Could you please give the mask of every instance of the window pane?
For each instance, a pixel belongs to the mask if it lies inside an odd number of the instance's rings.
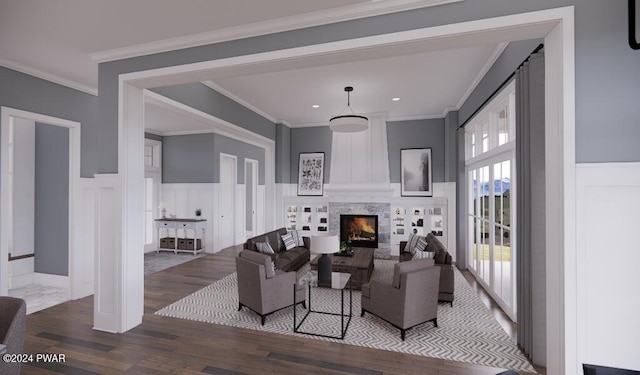
[[[501,245],[502,249],[501,274],[501,288],[502,292],[501,296],[503,300],[508,306],[513,307],[513,291],[512,270],[514,266],[512,259],[512,248],[510,245],[510,230],[502,230]]]
[[[480,169],[481,204],[481,209],[482,211],[481,216],[487,220],[489,219],[489,167],[484,167]]]
[[[482,132],[482,151],[480,152],[487,152],[489,149],[489,122],[484,122],[486,123],[483,123],[481,128]]]
[[[497,115],[497,119],[498,141],[498,145],[502,145],[508,142],[509,140],[508,111],[508,107],[504,107]]]
[[[511,181],[510,177],[511,171],[511,160],[507,160],[501,163],[502,179],[502,208],[501,213],[502,219],[501,223],[506,226],[511,226],[511,220],[510,222],[511,214]]]
[[[153,241],[153,213],[148,211],[146,212],[145,213],[145,245],[150,245]]]
[[[148,211],[153,209],[153,180],[150,178],[145,178],[145,211]]]

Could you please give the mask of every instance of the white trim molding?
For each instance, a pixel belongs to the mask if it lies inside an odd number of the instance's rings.
[[[421,8],[434,6],[463,1],[464,0],[388,0],[384,1],[369,1],[365,3],[355,4],[319,11],[237,26],[179,37],[97,52],[90,55],[93,60],[100,63],[187,48],[276,33],[340,22]]]
[[[79,279],[75,277],[77,270],[77,265],[82,257],[80,244],[78,241],[80,229],[74,225],[78,214],[82,207],[79,197],[80,188],[81,128],[81,123],[64,119],[2,106],[1,111],[1,126],[0,149],[1,153],[0,200],[0,245],[0,295],[8,295],[8,254],[10,250],[12,234],[13,210],[11,200],[13,187],[11,186],[13,165],[13,145],[11,144],[12,136],[13,118],[21,118],[69,129],[69,230],[68,234],[69,244],[69,259],[68,268],[72,292],[78,288],[77,283]]]
[[[99,91],[96,87],[88,86],[84,84],[44,71],[19,63],[8,60],[4,58],[0,58],[0,65],[10,69],[48,81],[92,95],[97,96]]]
[[[640,216],[640,163],[630,163],[577,164],[576,171],[577,251],[576,258],[577,294],[577,307],[574,318],[577,326],[577,362],[640,371],[637,336],[640,331],[640,321],[637,317],[640,306],[640,294],[635,291],[640,282],[640,274],[637,269],[640,259],[640,238],[638,234],[638,224]],[[611,302],[615,303],[615,308],[611,308]]]

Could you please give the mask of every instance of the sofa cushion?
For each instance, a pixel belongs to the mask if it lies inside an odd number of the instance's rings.
[[[297,245],[296,240],[294,240],[293,236],[291,233],[287,233],[281,236],[281,238],[286,250],[290,250],[296,247]]]
[[[267,242],[256,242],[255,244],[256,248],[260,253],[267,254],[273,254],[275,253],[273,249],[269,243]]]
[[[443,244],[433,234],[429,233],[427,236],[427,246],[426,250],[434,253],[434,259],[436,264],[446,264],[447,251]]]
[[[425,268],[432,267],[434,263],[433,259],[425,258],[424,259],[414,260],[403,262],[399,262],[394,265],[393,287],[400,288],[400,284],[401,274],[404,273],[414,271]]]

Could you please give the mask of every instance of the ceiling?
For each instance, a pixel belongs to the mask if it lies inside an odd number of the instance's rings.
[[[0,0],[0,65],[5,66],[91,93],[97,94],[97,62],[171,49],[178,46],[203,44],[208,41],[278,30],[411,8],[420,7],[460,0],[334,0],[312,1],[290,0],[233,0],[91,0]],[[346,109],[346,94],[342,89],[348,85],[356,87],[351,97],[352,110],[362,114],[386,112],[391,120],[441,117],[449,109],[458,108],[505,45],[493,44],[420,53],[405,52],[395,56],[333,62],[329,65],[213,79],[208,85],[275,122],[283,122],[293,127],[327,124],[329,118],[339,114]],[[183,112],[150,102],[146,110],[148,130],[161,134],[207,130],[206,122],[192,117],[184,118]],[[390,101],[394,97],[399,97],[401,101]]]

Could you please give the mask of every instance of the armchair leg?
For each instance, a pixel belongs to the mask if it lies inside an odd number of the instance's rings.
[[[361,312],[361,317],[364,317],[366,310],[362,309]]]
[[[437,318],[435,318],[433,322],[434,322],[434,325],[436,329],[438,326],[437,322]]]
[[[401,328],[400,330],[401,332],[401,337],[402,341],[405,341],[405,338],[406,330]]]
[[[264,326],[266,318],[266,316],[265,315],[261,315],[261,325]]]
[[[239,304],[238,310],[239,312],[242,308],[243,306],[240,302]]]

